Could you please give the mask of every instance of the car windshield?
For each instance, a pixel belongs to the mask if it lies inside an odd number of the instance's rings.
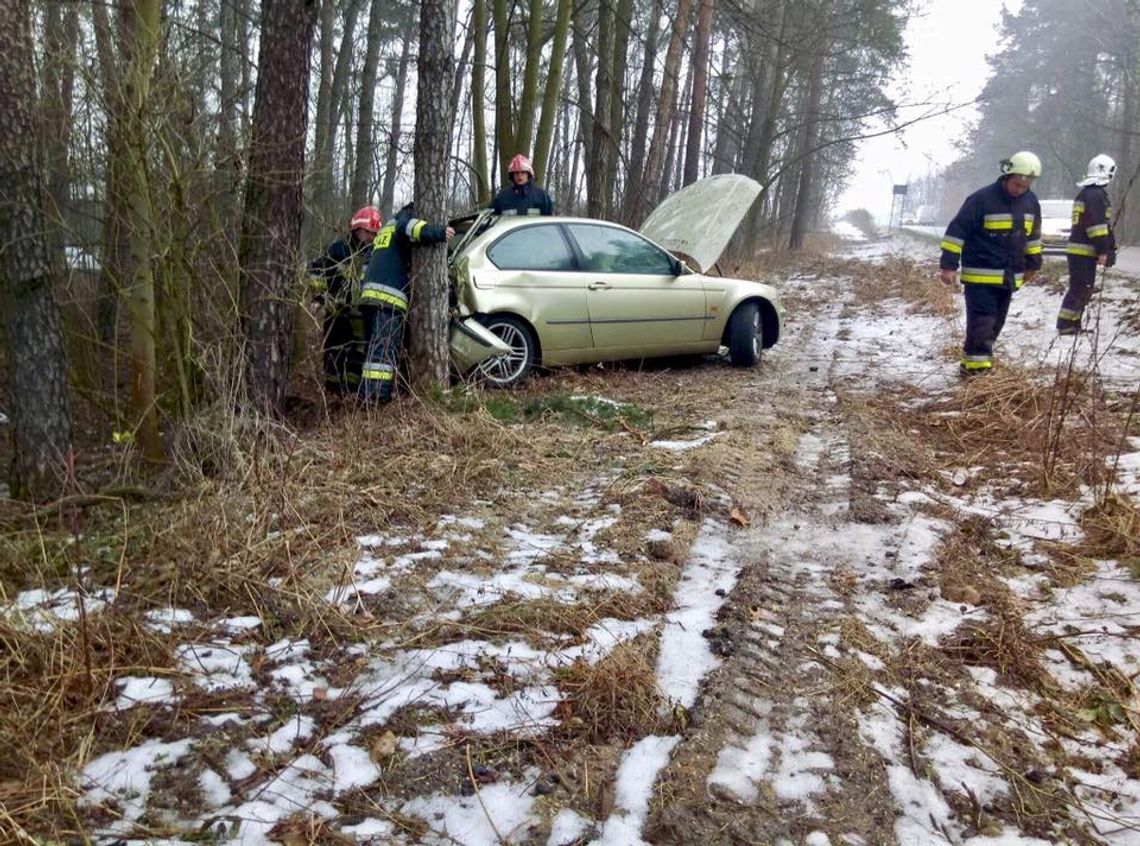
[[[1071,200],[1044,200],[1040,202],[1041,210],[1041,214],[1043,218],[1070,218],[1073,204]]]

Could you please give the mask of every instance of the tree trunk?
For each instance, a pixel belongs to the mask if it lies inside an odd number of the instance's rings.
[[[131,273],[125,292],[131,327],[131,388],[132,428],[143,458],[152,462],[161,462],[164,456],[158,430],[155,280],[152,258],[157,234],[151,182],[152,101],[151,90],[160,34],[161,19],[160,0],[132,0],[127,39],[130,44],[130,60],[124,73],[124,145],[126,164],[123,173],[123,198],[130,257]]]
[[[464,91],[464,80],[470,75],[468,69],[471,62],[471,58],[474,42],[474,33],[471,20],[467,20],[464,27],[465,34],[459,60],[454,65],[451,100],[448,111],[457,118],[452,128],[452,134],[457,137],[462,130],[465,120],[461,115],[460,104],[460,99]]]
[[[788,76],[784,64],[786,59],[789,22],[786,2],[780,2],[776,43],[766,49],[757,44],[752,48],[755,59],[751,119],[742,154],[742,171],[767,185],[767,169],[777,121],[786,88]],[[775,53],[770,59],[765,56],[773,48]]]
[[[59,496],[66,481],[71,451],[71,433],[66,361],[57,306],[53,298],[48,243],[44,236],[46,222],[42,205],[45,187],[39,154],[38,109],[28,0],[8,0],[0,4],[0,118],[6,130],[0,134],[0,183],[4,186],[5,202],[0,205],[0,269],[0,292],[6,324],[6,349],[9,372],[12,456],[9,478],[11,495],[27,499],[44,499]]]
[[[475,0],[473,12],[474,58],[472,70],[471,90],[473,139],[473,163],[475,183],[475,200],[477,205],[487,205],[491,199],[491,192],[488,168],[487,147],[487,137],[485,121],[485,94],[487,59],[487,4],[481,0]]]
[[[43,107],[48,191],[53,207],[53,227],[57,229],[56,244],[64,243],[63,232],[66,226],[64,215],[70,200],[69,142],[72,128],[72,99],[74,86],[75,56],[79,30],[79,15],[52,2],[45,8],[45,54],[43,60]]]
[[[454,3],[449,0],[422,0],[420,7],[419,54],[417,65],[417,122],[414,148],[416,212],[418,216],[436,221],[445,219],[450,132],[453,117],[449,112],[453,57],[452,40]],[[446,385],[448,376],[448,287],[445,244],[416,247],[413,254],[411,287],[409,357],[411,383],[419,389]]]
[[[682,50],[688,25],[692,0],[679,0],[672,34],[666,55],[663,80],[657,107],[652,139],[649,148],[639,191],[634,196],[630,225],[639,225],[648,211],[648,206],[661,188],[664,172],[665,149],[675,113],[678,77]]]
[[[666,149],[667,153],[663,171],[663,176],[654,203],[658,204],[673,191],[679,188],[684,158],[681,147],[683,143],[680,139],[682,126],[687,124],[688,104],[691,100],[693,83],[693,67],[690,62],[686,70],[685,84],[679,91],[679,101],[686,104],[683,111],[675,111],[671,121]]]
[[[509,0],[493,0],[493,19],[495,38],[495,79],[496,136],[499,155],[499,177],[504,181],[507,177],[507,168],[515,146],[512,109],[513,105],[509,48]]]
[[[650,113],[653,101],[654,85],[654,69],[659,37],[662,0],[653,0],[650,12],[649,28],[646,36],[641,75],[638,87],[637,109],[630,146],[631,153],[621,221],[628,225],[632,222],[642,187],[645,153]]]
[[[327,135],[324,144],[315,148],[315,158],[313,172],[323,194],[323,199],[318,199],[319,207],[327,217],[337,216],[342,211],[341,192],[342,184],[334,179],[333,160],[342,121],[346,113],[344,104],[348,98],[348,92],[354,46],[355,29],[363,0],[350,0],[345,8],[341,43],[337,55],[330,88],[330,94],[324,119],[327,129]],[[347,140],[350,144],[352,140],[346,131]]]
[[[683,180],[682,184],[687,185],[697,180],[699,176],[701,138],[703,130],[707,89],[709,43],[712,17],[715,0],[702,0],[698,16],[693,65],[693,84],[687,136]]]
[[[614,191],[623,138],[626,106],[625,76],[633,10],[633,0],[618,0],[614,20],[614,47],[610,77],[611,93],[609,97],[609,113],[607,121],[609,129],[609,155],[602,176],[601,192],[605,200],[604,216],[608,218],[614,217],[616,206]]]
[[[716,175],[732,172],[740,148],[740,121],[741,98],[744,76],[737,67],[738,63],[731,44],[726,47],[721,74],[723,96],[720,104],[712,166],[712,174]]]
[[[543,0],[530,0],[522,91],[519,96],[518,121],[514,136],[514,152],[531,155],[531,139],[537,102],[538,83],[543,41],[542,36],[542,28]]]
[[[396,78],[395,94],[392,109],[391,127],[387,147],[386,163],[380,207],[385,216],[393,214],[395,184],[398,164],[399,143],[401,132],[401,125],[405,91],[407,86],[408,71],[412,34],[407,31],[403,43]]]
[[[306,182],[306,207],[309,211],[304,222],[304,242],[309,245],[326,233],[330,209],[331,178],[324,160],[332,155],[329,146],[329,125],[333,112],[331,105],[333,98],[332,82],[336,60],[334,48],[338,0],[320,0],[318,49],[317,90],[314,114],[314,146],[309,178]]]
[[[116,59],[112,45],[118,40],[104,3],[99,0],[91,0],[102,96],[106,115],[106,168],[100,262],[101,266],[98,308],[99,334],[103,343],[110,343],[117,323],[119,290],[129,276],[130,264],[124,215],[123,186],[126,155],[123,146],[123,123],[125,106],[122,92],[121,61]],[[129,49],[129,40],[124,39],[123,49],[125,54]]]
[[[581,154],[588,163],[593,161],[594,132],[593,128],[594,116],[589,107],[591,100],[590,74],[593,45],[587,31],[587,23],[585,19],[584,11],[581,7],[573,25],[574,31],[573,43],[578,97],[578,135],[581,147]],[[587,188],[587,200],[589,195],[589,188]],[[589,186],[589,176],[586,182]]]
[[[246,343],[246,377],[250,399],[262,410],[279,413],[283,408],[288,380],[291,325],[294,312],[289,291],[297,275],[302,210],[302,189],[307,116],[309,69],[315,7],[313,0],[263,0],[257,84],[248,160],[248,174],[239,257],[242,279],[243,332]]]
[[[556,122],[559,95],[563,79],[563,61],[568,41],[570,16],[574,0],[558,0],[557,14],[553,36],[551,55],[545,86],[541,113],[534,148],[533,165],[537,182],[545,183],[550,158],[551,143]]]
[[[800,174],[789,240],[789,249],[800,250],[803,246],[813,202],[813,176],[814,162],[819,154],[815,151],[819,135],[819,109],[822,93],[822,76],[824,57],[821,44],[821,50],[813,57],[808,84],[807,106],[796,155],[800,162]]]
[[[612,137],[609,124],[610,116],[610,98],[614,91],[610,76],[613,72],[614,24],[614,9],[611,3],[604,0],[598,5],[598,21],[596,42],[597,64],[594,90],[595,94],[589,160],[590,164],[586,172],[587,196],[587,215],[591,217],[604,218],[611,203],[604,195],[605,173],[613,166],[616,156],[612,146]]]
[[[252,115],[251,98],[253,94],[251,80],[251,61],[239,60],[240,76],[239,98],[240,138],[247,142],[250,138]],[[239,50],[252,43],[252,28],[253,14],[251,8],[251,0],[232,0],[235,4],[235,17],[238,29],[237,43]]]
[[[372,0],[372,4],[367,33],[366,51],[363,69],[361,94],[359,100],[359,108],[355,163],[350,191],[350,206],[356,207],[367,203],[371,198],[372,178],[374,166],[373,121],[378,60],[384,15],[389,6],[381,0]]]

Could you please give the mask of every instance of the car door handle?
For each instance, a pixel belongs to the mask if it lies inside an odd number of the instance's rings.
[[[598,281],[593,283],[592,283],[587,286],[589,290],[603,290],[611,288],[611,286],[609,283],[602,281]]]

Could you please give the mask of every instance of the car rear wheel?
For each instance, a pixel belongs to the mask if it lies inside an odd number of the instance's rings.
[[[736,308],[729,320],[727,334],[727,343],[731,365],[738,367],[753,367],[760,361],[763,346],[763,331],[759,306],[754,302],[746,302]]]
[[[529,327],[520,319],[507,315],[492,315],[480,320],[486,327],[510,347],[511,352],[488,360],[477,366],[476,371],[480,378],[489,386],[499,388],[513,387],[523,381],[533,368],[537,355],[537,343]]]

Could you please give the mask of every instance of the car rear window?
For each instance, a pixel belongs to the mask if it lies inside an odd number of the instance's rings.
[[[528,270],[567,271],[575,269],[573,256],[557,224],[548,224],[523,227],[509,232],[493,244],[487,251],[487,257],[500,270]]]

